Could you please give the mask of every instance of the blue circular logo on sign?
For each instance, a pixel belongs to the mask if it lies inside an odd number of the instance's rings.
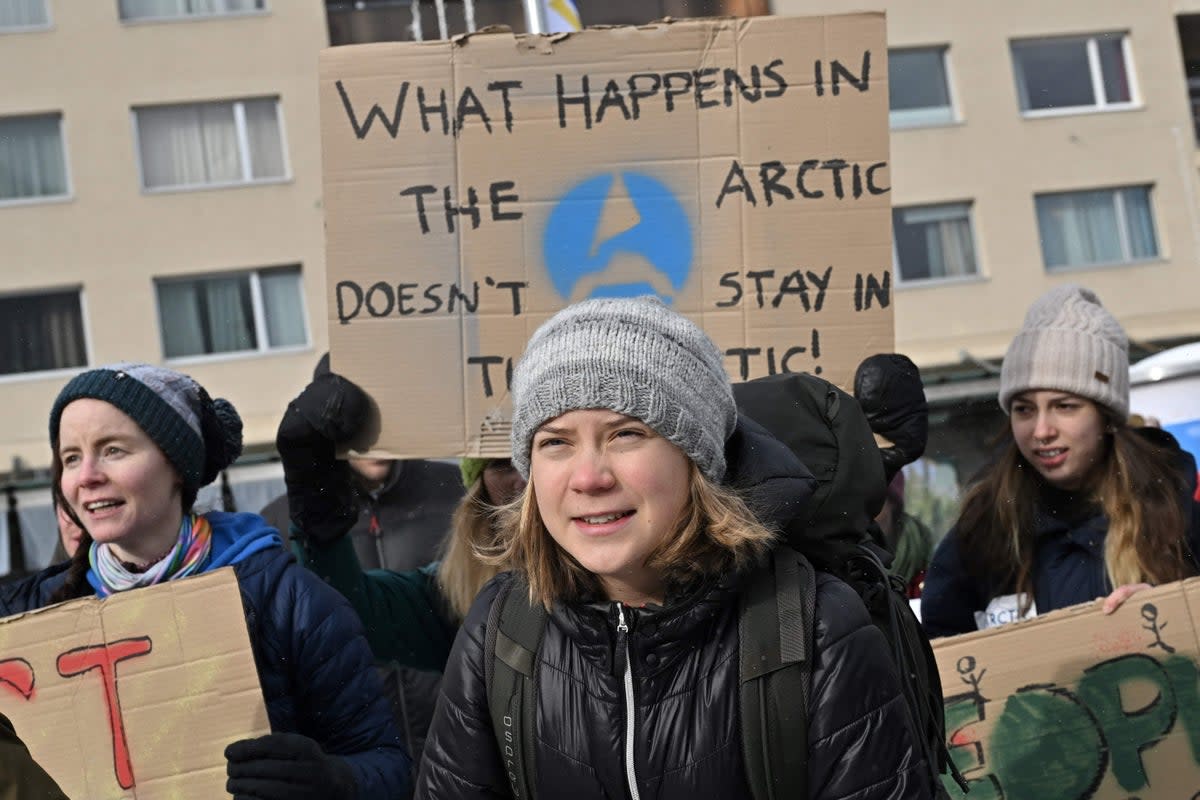
[[[686,212],[676,196],[661,181],[640,173],[625,172],[592,177],[571,188],[559,201],[549,215],[543,241],[543,259],[555,289],[566,301],[573,302],[591,297],[624,297],[654,294],[669,303],[686,283],[693,261],[692,231]]]

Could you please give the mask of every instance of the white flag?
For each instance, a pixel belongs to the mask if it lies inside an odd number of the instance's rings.
[[[578,10],[572,0],[542,0],[544,6],[548,33],[568,32],[581,30],[582,26]]]

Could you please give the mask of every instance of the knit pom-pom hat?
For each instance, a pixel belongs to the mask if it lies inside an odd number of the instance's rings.
[[[145,364],[119,363],[81,373],[68,382],[58,396],[51,410],[49,424],[51,446],[57,449],[61,416],[65,407],[77,399],[90,398],[110,403],[131,418],[162,451],[182,477],[184,497],[193,498],[200,488],[210,483],[239,456],[242,450],[242,421],[235,408],[225,399],[214,399],[191,377],[165,368]]]

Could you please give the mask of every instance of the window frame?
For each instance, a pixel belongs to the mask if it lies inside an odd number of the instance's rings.
[[[1135,183],[1063,190],[1034,192],[1034,221],[1038,235],[1044,275],[1053,275],[1086,270],[1118,268],[1156,263],[1164,260],[1161,232],[1158,220],[1159,216],[1154,199],[1155,183]],[[1044,239],[1037,202],[1039,198],[1093,192],[1110,192],[1113,196],[1115,213],[1118,219],[1117,236],[1123,255],[1130,254],[1127,260],[1108,261],[1080,264],[1064,264],[1051,267],[1047,262],[1045,248],[1041,243]],[[1147,206],[1150,211],[1150,221],[1154,232],[1155,254],[1151,256],[1132,258],[1128,213],[1124,196],[1125,190],[1144,189],[1147,193]]]
[[[36,297],[73,291],[78,297],[85,363],[81,366],[66,367],[4,374],[0,372],[0,385],[47,379],[57,379],[76,376],[82,370],[90,368],[95,362],[85,285],[78,283],[69,283],[61,286],[8,290],[0,292],[0,298],[7,299],[17,297]]]
[[[58,130],[64,169],[65,193],[27,197],[0,198],[0,209],[11,207],[72,202],[75,197],[71,165],[69,157],[70,149],[67,143],[67,134],[65,116],[61,110],[36,112],[24,112],[0,115],[0,123],[8,119],[46,117],[56,117],[58,122]]]
[[[988,281],[988,277],[984,272],[974,218],[975,199],[968,198],[908,204],[893,207],[893,212],[917,209],[957,206],[964,206],[966,210],[966,219],[970,236],[975,270],[972,274],[932,276],[927,278],[905,278],[902,271],[896,237],[894,231],[892,235],[892,271],[897,288],[920,288]]]
[[[265,16],[271,14],[270,0],[262,0],[264,8],[247,11],[240,11],[200,14],[184,14],[172,16],[152,16],[128,18],[121,16],[120,0],[114,0],[117,6],[117,18],[121,25],[135,26],[139,25],[220,20],[245,18]]]
[[[304,273],[302,261],[254,267],[153,277],[156,323],[158,327],[160,351],[165,364],[197,364],[299,353],[311,351],[313,344],[308,305],[304,290]],[[197,354],[171,357],[166,355],[165,331],[159,286],[166,283],[192,282],[234,277],[248,275],[250,279],[250,291],[255,337],[258,346],[253,349]],[[294,269],[298,279],[298,292],[305,341],[301,344],[276,347],[270,347],[260,276],[262,272]]]
[[[1010,52],[1019,111],[1022,117],[1031,119],[1085,114],[1108,113],[1142,109],[1143,105],[1136,67],[1134,63],[1130,31],[1102,32],[1088,34],[1034,37],[1010,40]],[[1022,98],[1028,104],[1028,87],[1024,85],[1023,71],[1018,65],[1018,52],[1023,45],[1050,43],[1084,42],[1088,60],[1088,66],[1094,102],[1088,105],[1068,106],[1042,109],[1022,108]],[[1102,35],[1121,33],[1121,50],[1130,92],[1130,101],[1108,102],[1105,90],[1098,46],[1098,37]]]
[[[227,189],[290,183],[294,180],[283,113],[281,95],[255,95],[230,99],[185,101],[148,104],[130,107],[130,118],[140,192],[145,195]],[[163,108],[232,104],[242,172],[243,176],[252,175],[244,180],[147,187],[142,155],[142,142],[138,124],[138,114],[139,110]],[[281,176],[265,178],[253,178],[249,154],[249,141],[244,106],[246,102],[274,99],[280,144],[283,172]]]
[[[54,28],[54,20],[52,12],[52,7],[49,0],[42,0],[42,5],[45,11],[46,22],[34,25],[14,26],[7,26],[0,23],[0,36],[11,34],[19,34],[35,32],[43,32]]]
[[[889,103],[888,117],[889,131],[944,127],[962,124],[964,120],[959,111],[958,97],[951,76],[950,45],[948,44],[899,46],[888,49],[889,58],[893,51],[938,51],[941,57],[942,69],[950,115],[949,119],[932,121],[913,118],[907,121],[897,121],[893,115],[927,110],[935,107],[903,111],[892,111]]]

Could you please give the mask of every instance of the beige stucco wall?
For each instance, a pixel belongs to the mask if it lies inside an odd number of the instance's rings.
[[[1031,300],[1049,287],[1072,280],[1093,287],[1137,340],[1200,335],[1200,193],[1197,184],[1197,157],[1175,14],[1200,10],[1200,2],[1105,0],[993,0],[965,3],[958,0],[878,0],[853,6],[838,0],[772,0],[775,14],[806,14],[882,8],[888,12],[889,47],[949,45],[949,78],[961,123],[946,126],[892,131],[893,202],[895,206],[973,200],[973,223],[981,278],[970,282],[905,286],[895,294],[897,347],[924,367],[959,362],[962,349],[981,359],[1001,356]],[[1129,31],[1140,107],[1134,110],[1026,119],[1020,114],[1009,44],[1013,38]],[[1161,258],[1149,263],[1046,274],[1039,245],[1034,193],[1153,183],[1152,201]]]
[[[72,198],[61,202],[0,206],[0,292],[81,285],[91,365],[123,360],[163,362],[152,277],[301,263],[312,347],[285,355],[255,355],[186,363],[185,369],[217,395],[227,396],[242,412],[247,444],[271,443],[283,406],[303,386],[327,340],[323,295],[324,269],[316,67],[317,52],[328,43],[322,0],[269,0],[266,14],[124,25],[118,18],[116,0],[48,0],[53,25],[49,30],[0,34],[0,115],[61,111]],[[230,99],[278,94],[291,178],[278,184],[192,191],[143,193],[140,184],[130,107],[143,104]],[[48,407],[71,372],[0,378],[0,473],[7,472],[16,454],[36,468],[49,464],[46,424]]]

